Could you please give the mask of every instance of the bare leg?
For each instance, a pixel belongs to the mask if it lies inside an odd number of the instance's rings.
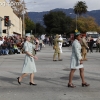
[[[75,69],[71,69],[69,76],[69,83],[67,84],[72,84],[73,74],[74,76]]]
[[[84,53],[82,51],[82,58],[84,61]]]
[[[83,84],[84,82],[85,84],[84,73],[84,68],[80,68],[80,76]]]
[[[34,83],[34,74],[32,72],[30,75],[30,82],[33,83]]]
[[[86,56],[87,54],[86,52],[84,55],[84,60],[87,60]]]
[[[27,76],[27,73],[25,73],[21,75],[19,79],[20,83],[24,77]]]

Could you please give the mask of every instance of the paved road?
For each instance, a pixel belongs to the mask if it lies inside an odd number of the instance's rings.
[[[63,53],[62,55],[63,61],[59,61],[55,62],[52,61],[53,50],[52,47],[46,46],[46,47],[42,49],[42,51],[37,54],[39,58],[38,62],[37,60],[36,63],[38,72],[35,75],[35,83],[39,84],[36,86],[30,86],[29,83],[29,76],[28,76],[25,78],[23,80],[21,85],[18,85],[17,80],[16,78],[21,75],[22,66],[23,64],[23,60],[25,55],[21,54],[19,55],[1,56],[0,57],[0,100],[100,100],[100,53],[96,53],[96,52],[90,54],[89,52],[88,55],[88,61],[84,62],[85,72],[85,77],[87,82],[91,84],[90,87],[81,87],[81,78],[80,80],[78,69],[75,73],[75,75],[73,81],[73,82],[77,87],[73,89],[67,87],[69,71],[70,59],[71,52],[71,48],[69,47],[66,48],[65,46],[63,49]]]

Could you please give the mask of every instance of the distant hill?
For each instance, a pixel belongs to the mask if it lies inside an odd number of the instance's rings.
[[[44,25],[43,19],[43,15],[50,13],[48,12],[50,11],[48,11],[43,12],[28,12],[28,14],[31,20],[32,20],[36,23],[41,23],[39,24]],[[91,10],[93,11],[89,11],[85,14],[82,16],[90,16],[94,17],[96,21],[98,24],[99,26],[100,24],[100,10]],[[59,8],[51,10],[52,11],[63,11],[66,15],[71,17],[74,18],[75,18],[76,15],[74,13],[72,8],[66,9],[62,9]]]

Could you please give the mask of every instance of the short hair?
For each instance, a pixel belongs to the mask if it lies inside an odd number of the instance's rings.
[[[74,39],[75,39],[81,34],[77,35],[74,35]]]

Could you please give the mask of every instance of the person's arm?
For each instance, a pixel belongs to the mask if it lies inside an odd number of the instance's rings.
[[[28,52],[28,44],[26,42],[24,45],[25,54],[27,54],[29,56],[35,58],[33,59],[37,59],[37,57],[32,55],[32,54]]]
[[[57,42],[63,42],[63,40],[61,40],[57,39]]]

